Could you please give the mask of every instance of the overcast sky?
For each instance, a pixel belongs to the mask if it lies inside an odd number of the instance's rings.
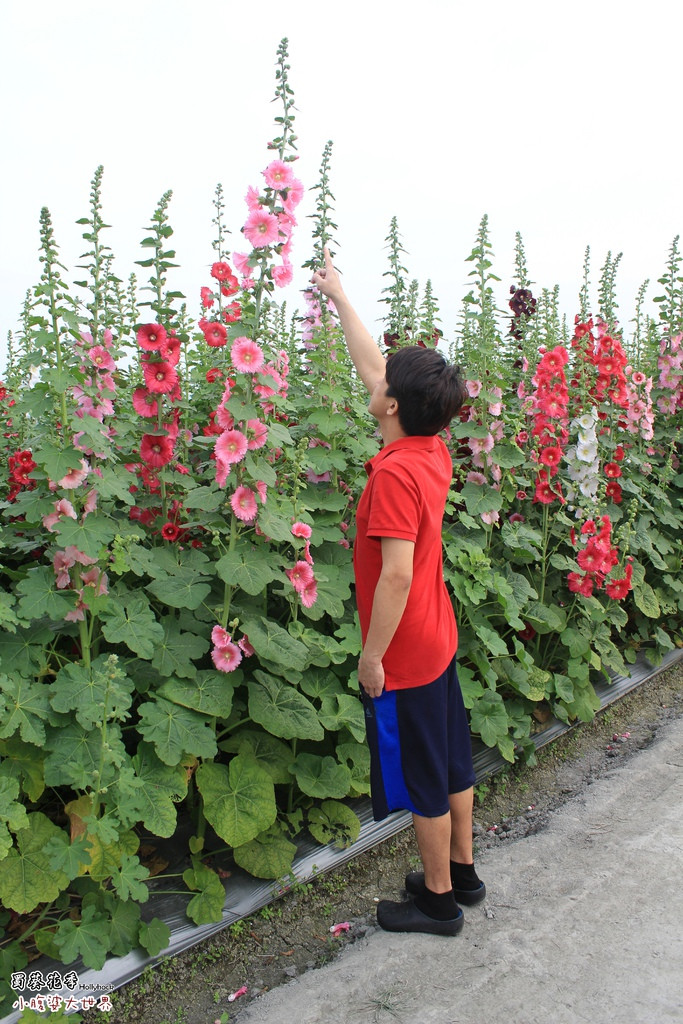
[[[0,77],[3,105],[0,169],[0,347],[15,328],[26,289],[39,280],[39,212],[49,206],[63,260],[72,269],[85,247],[75,220],[87,214],[90,181],[98,164],[104,164],[103,210],[119,276],[125,279],[143,254],[138,245],[161,194],[173,189],[170,216],[180,267],[172,281],[195,311],[212,259],[212,200],[217,182],[223,185],[235,248],[240,250],[246,187],[261,184],[276,108],[272,106],[276,52],[281,37],[288,36],[300,155],[296,171],[307,187],[315,185],[325,141],[334,140],[332,178],[340,247],[336,263],[345,273],[346,289],[375,334],[379,332],[377,302],[386,268],[384,241],[392,215],[397,215],[410,275],[433,283],[447,336],[452,333],[467,286],[468,256],[482,215],[488,213],[503,305],[512,275],[515,231],[522,232],[535,291],[559,283],[563,312],[575,315],[585,247],[591,246],[595,284],[607,251],[624,253],[618,280],[621,319],[627,330],[637,288],[649,276],[654,297],[672,240],[682,228],[680,155],[682,6],[661,0],[635,5],[609,0],[462,2],[458,0],[345,0],[337,5],[278,0],[249,4],[232,0],[61,0],[2,0],[0,7]],[[292,257],[296,267],[310,256],[308,221],[313,196],[302,203]],[[294,284],[302,289],[307,275],[299,270]]]

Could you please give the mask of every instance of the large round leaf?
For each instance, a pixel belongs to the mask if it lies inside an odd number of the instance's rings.
[[[253,839],[273,823],[277,814],[273,783],[267,772],[248,756],[239,755],[233,759],[228,767],[210,762],[200,765],[196,774],[197,786],[203,798],[205,817],[219,836],[232,846],[241,846]]]

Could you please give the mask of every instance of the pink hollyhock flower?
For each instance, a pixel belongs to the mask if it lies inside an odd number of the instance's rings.
[[[247,445],[249,450],[257,450],[265,446],[267,442],[268,432],[268,427],[261,421],[257,419],[252,419],[247,421],[247,429],[248,443]]]
[[[80,574],[84,586],[91,586],[96,587],[96,596],[102,596],[108,594],[108,575],[97,567],[94,567],[89,570]]]
[[[232,275],[232,269],[228,263],[221,261],[212,263],[211,272],[211,276],[215,279],[220,282],[224,281]]]
[[[241,431],[233,429],[224,431],[217,440],[214,449],[216,459],[226,464],[231,464],[240,462],[244,457],[248,447],[247,438]]]
[[[215,478],[219,487],[225,487],[229,474],[230,476],[231,469],[230,465],[220,460],[216,460],[216,473]]]
[[[223,646],[216,647],[211,651],[211,656],[216,669],[223,672],[231,672],[235,670],[242,660],[242,652],[236,644],[230,642]]]
[[[469,483],[474,483],[482,487],[486,482],[486,477],[481,473],[475,471],[471,471],[467,473],[466,482]]]
[[[314,578],[313,581],[307,585],[301,593],[301,601],[304,607],[309,608],[313,606],[317,600],[318,596],[316,580]]]
[[[217,408],[215,415],[215,420],[222,431],[232,429],[234,425],[234,416],[229,411],[225,405],[225,399],[223,399],[221,403]]]
[[[229,501],[236,517],[245,522],[250,522],[257,516],[257,506],[255,493],[248,486],[242,485],[235,490]]]
[[[293,568],[285,570],[286,574],[295,590],[302,595],[305,589],[315,583],[315,579],[313,571],[308,563],[304,560],[300,560],[295,563]]]
[[[493,511],[487,512],[481,514],[481,518],[483,522],[489,525],[493,525],[495,523],[499,520],[499,513],[494,510]]]
[[[261,197],[259,192],[254,186],[249,186],[245,198],[245,202],[249,210],[252,211],[257,210],[261,208]]]
[[[287,191],[287,195],[283,202],[283,206],[288,213],[292,213],[300,203],[304,195],[304,187],[301,181],[294,177]]]
[[[91,488],[87,493],[83,507],[83,518],[94,511],[96,509],[98,501],[98,495],[95,488]]]
[[[241,372],[246,372],[257,373],[264,364],[264,355],[262,349],[254,342],[246,337],[238,337],[234,342],[231,349],[231,359],[235,369]]]
[[[257,481],[256,485],[256,489],[260,502],[265,505],[267,498],[267,484],[263,481]]]
[[[349,931],[350,927],[349,922],[344,922],[332,925],[329,930],[331,934],[335,937],[337,937],[343,933]]]
[[[64,620],[72,622],[79,621],[83,621],[85,616],[84,614],[88,607],[80,597],[77,601],[76,607],[65,614]]]
[[[251,212],[242,230],[245,236],[255,249],[278,243],[280,231],[277,217],[261,207]]]
[[[238,642],[238,646],[246,657],[252,656],[255,652],[254,648],[248,640],[248,637],[245,633],[242,638]]]
[[[160,468],[168,464],[173,459],[173,442],[171,438],[167,436],[148,434],[144,434],[141,440],[140,447],[140,457],[149,468]]]
[[[479,381],[472,381],[468,380],[465,384],[468,395],[472,398],[477,398],[481,391],[482,383]]]
[[[54,527],[64,515],[75,520],[77,519],[77,515],[71,502],[67,499],[60,499],[54,503],[54,511],[44,515],[42,519],[43,525],[49,532],[54,532]]]
[[[227,998],[227,1002],[233,1002],[238,998],[246,994],[248,990],[247,986],[245,985],[240,988],[234,992],[230,994]]]
[[[291,166],[280,160],[273,160],[262,173],[265,179],[267,185],[277,191],[282,191],[290,186],[294,177]]]
[[[232,638],[223,627],[217,625],[212,628],[211,640],[215,647],[224,647],[232,642]]]
[[[300,521],[297,521],[292,525],[291,530],[292,535],[300,538],[309,539],[312,535],[312,528],[308,525]]]
[[[208,309],[214,305],[214,297],[210,288],[205,286],[200,288],[200,296],[201,304],[204,309]]]
[[[86,461],[82,458],[81,463],[81,469],[71,469],[62,479],[58,481],[58,486],[65,489],[74,489],[80,486],[85,480],[90,472],[90,468]]]
[[[232,254],[234,264],[240,275],[244,277],[249,275],[251,272],[251,268],[249,265],[249,255],[236,252]]]
[[[647,378],[645,374],[639,371],[634,371],[631,378],[634,384],[639,385],[644,384]]]
[[[160,344],[166,339],[166,331],[164,327],[159,324],[147,324],[140,327],[137,332],[137,341],[140,347],[147,351],[154,351],[158,349]]]
[[[133,392],[132,399],[132,403],[135,410],[140,416],[147,418],[153,418],[157,416],[159,407],[157,398],[145,387],[139,387]]]
[[[116,368],[116,364],[113,358],[104,346],[94,346],[87,354],[90,361],[99,369],[105,371],[111,371]]]
[[[293,266],[288,260],[284,260],[282,265],[275,266],[272,270],[272,278],[277,287],[284,287],[292,282],[293,278]]]
[[[241,282],[241,286],[244,291],[250,291],[254,289],[255,285],[255,279],[252,277],[243,277]]]
[[[176,369],[166,361],[160,361],[156,362],[146,362],[143,366],[143,374],[146,386],[149,391],[156,394],[171,393],[178,384],[178,377]]]

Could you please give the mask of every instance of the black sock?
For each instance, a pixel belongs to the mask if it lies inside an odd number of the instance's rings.
[[[473,864],[460,864],[451,860],[450,865],[451,879],[454,887],[460,889],[473,891],[477,889],[481,886],[481,882],[477,875]]]
[[[415,898],[414,902],[418,909],[431,918],[438,920],[454,920],[458,915],[458,907],[452,890],[444,893],[436,893],[425,887],[424,891]]]

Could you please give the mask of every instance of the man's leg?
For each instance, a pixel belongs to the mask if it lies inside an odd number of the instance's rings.
[[[449,795],[450,815],[450,860],[460,864],[471,864],[473,860],[473,786],[469,789]]]
[[[450,869],[450,853],[452,838],[452,812],[438,817],[432,818],[413,815],[414,828],[420,854],[424,868],[425,884],[432,892],[439,893],[449,892],[452,888]]]

